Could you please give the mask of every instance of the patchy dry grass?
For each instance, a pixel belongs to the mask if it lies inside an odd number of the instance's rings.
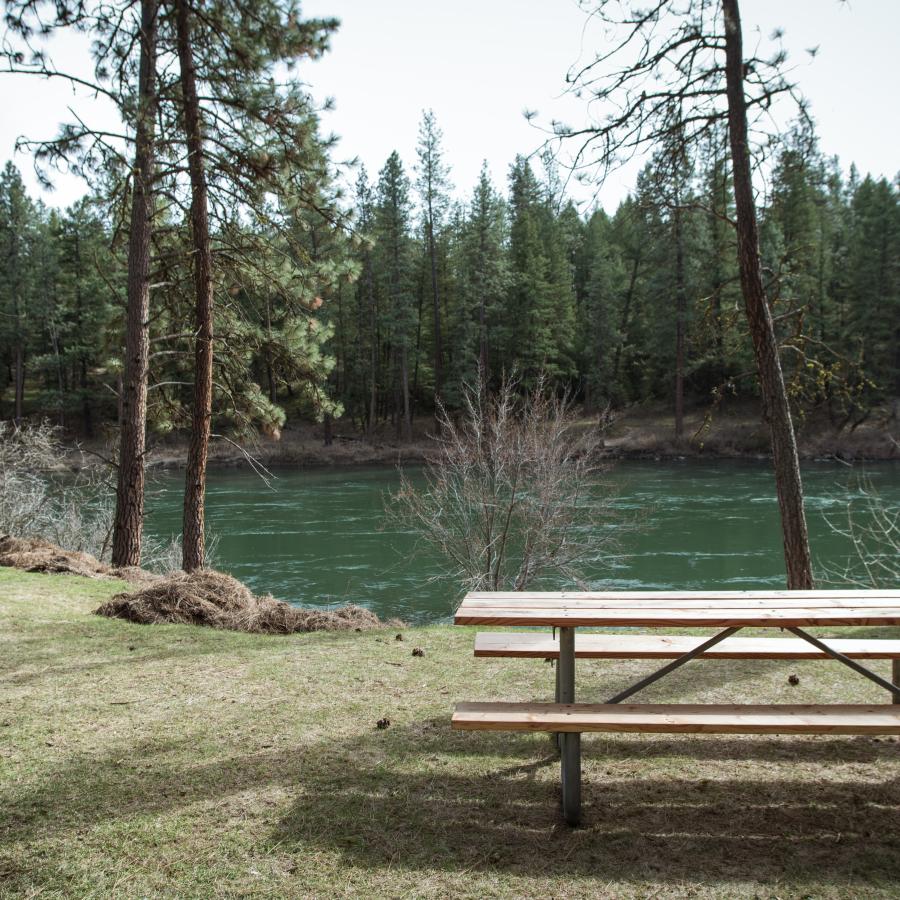
[[[0,570],[0,894],[11,896],[146,897],[286,896],[495,897],[532,896],[871,897],[900,895],[900,742],[858,737],[589,736],[585,740],[585,827],[572,831],[559,824],[557,763],[546,736],[450,732],[449,715],[456,700],[548,697],[553,689],[551,667],[533,661],[474,660],[471,630],[445,627],[406,630],[400,642],[392,632],[259,636],[182,626],[140,626],[87,614],[121,586],[116,583]],[[831,663],[697,663],[647,691],[647,700],[885,701],[880,689]],[[579,696],[600,698],[653,663],[581,664]],[[374,726],[381,716],[392,720],[385,731]]]

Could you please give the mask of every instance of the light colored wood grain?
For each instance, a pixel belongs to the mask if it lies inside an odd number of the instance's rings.
[[[900,588],[871,590],[824,590],[794,591],[782,590],[702,591],[580,591],[546,592],[524,591],[468,592],[466,600],[574,600],[578,602],[589,600],[611,601],[615,603],[622,601],[662,601],[667,604],[673,601],[688,600],[702,600],[714,603],[733,599],[788,600],[792,603],[798,600],[836,599],[843,601],[860,601],[859,605],[863,605],[870,600],[890,598],[900,601]]]
[[[457,612],[455,622],[466,625],[639,626],[659,627],[666,626],[726,627],[730,626],[893,625],[900,624],[900,590],[883,590],[769,591],[633,591],[611,592],[472,592],[465,597]]]
[[[467,730],[578,732],[718,733],[723,734],[900,734],[900,708],[893,705],[771,705],[613,704],[483,703],[461,703],[456,706],[452,721],[453,728]]]
[[[453,620],[460,625],[590,627],[617,626],[688,627],[884,626],[900,624],[900,606],[893,608],[866,606],[827,608],[816,608],[680,609],[676,608],[594,609],[576,606],[560,608],[520,608],[513,606],[471,609],[463,602]]]
[[[694,610],[711,609],[719,610],[732,609],[841,609],[849,607],[880,608],[900,608],[900,594],[892,597],[854,598],[772,598],[740,597],[711,600],[694,598],[687,599],[621,600],[586,596],[582,598],[571,597],[566,599],[525,596],[518,598],[482,599],[466,597],[461,606],[472,610],[514,607],[518,609],[620,609],[625,610],[662,609]]]
[[[626,634],[604,635],[580,633],[575,638],[575,654],[577,658],[664,659],[675,658],[691,651],[707,638],[684,635],[634,635]],[[800,638],[729,637],[703,654],[700,658],[713,659],[768,659],[825,660],[831,658]],[[557,658],[559,654],[559,640],[548,633],[480,632],[475,638],[475,657]],[[829,646],[849,657],[860,659],[900,659],[900,640],[826,639]]]

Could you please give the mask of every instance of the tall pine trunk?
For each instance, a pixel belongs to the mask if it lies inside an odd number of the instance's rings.
[[[418,294],[416,335],[413,373],[411,393],[412,391],[411,409],[415,402],[415,399],[418,395],[419,364],[421,357],[422,315],[424,300],[424,284],[420,281],[418,288]],[[414,408],[411,414],[414,414]]]
[[[187,573],[203,568],[205,548],[204,541],[205,485],[211,423],[213,361],[213,295],[212,260],[209,230],[207,184],[204,164],[200,109],[197,91],[188,0],[177,0],[176,21],[178,53],[181,73],[181,89],[192,201],[191,206],[192,252],[195,295],[195,356],[192,424],[185,483],[182,543],[182,567]]]
[[[367,438],[371,441],[374,436],[377,418],[378,380],[377,376],[378,366],[378,352],[379,340],[377,324],[377,303],[374,288],[371,256],[367,251],[365,270],[369,317],[370,339],[370,370],[369,374],[370,380],[369,406],[367,426]]]
[[[486,270],[486,241],[485,226],[483,222],[479,225],[479,253],[478,262],[481,275],[479,286],[479,306],[478,310],[479,322],[479,382],[482,395],[487,389],[490,376],[489,368],[490,364],[487,328],[487,311],[486,290],[484,282],[484,274]]]
[[[149,316],[150,258],[155,150],[157,20],[158,0],[142,0],[137,119],[135,129],[135,159],[133,175],[131,218],[129,239],[124,373],[120,394],[120,439],[116,502],[113,532],[112,563],[117,566],[140,566],[144,502],[144,460],[146,433],[147,385],[149,362]]]
[[[88,368],[89,364],[87,356],[83,351],[79,357],[79,384],[82,402],[82,415],[85,437],[92,438],[94,434],[93,421],[90,399],[88,375]],[[75,286],[75,294],[76,330],[83,348],[85,342],[83,315],[84,305],[80,277]],[[81,243],[77,229],[75,235],[75,257],[78,274],[83,272],[81,250]]]
[[[24,375],[25,371],[24,358],[24,341],[21,335],[21,326],[17,324],[17,335],[15,348],[14,401],[14,416],[17,426],[23,418],[24,402]]]
[[[781,517],[788,589],[810,589],[814,587],[797,446],[787,394],[785,388],[774,325],[762,279],[758,231],[752,186],[745,98],[741,25],[738,0],[721,0],[725,23],[726,72],[729,130],[732,155],[740,280],[756,359],[762,394],[764,414],[770,429],[777,491]]]
[[[438,284],[436,251],[434,235],[434,223],[431,197],[429,195],[428,208],[428,247],[430,262],[430,269],[433,309],[435,398],[437,406],[442,397],[443,383],[443,351],[440,302]]]
[[[402,429],[403,439],[407,442],[411,442],[412,438],[412,425],[410,395],[408,364],[408,352],[405,340],[400,346],[399,350],[402,403]],[[398,432],[400,428],[400,423],[398,420]]]
[[[682,216],[679,191],[675,198],[674,221],[675,255],[676,326],[675,399],[675,442],[682,442],[684,431],[684,384],[685,362],[685,340],[687,300],[686,296]]]
[[[487,320],[485,294],[482,289],[479,301],[479,379],[483,390],[485,390],[489,381],[489,350],[487,336]]]
[[[624,339],[629,325],[632,300],[634,294],[641,260],[639,254],[634,257],[629,283],[624,300],[619,329],[620,335],[616,345],[614,357],[612,381],[614,387],[617,387]]]
[[[62,360],[62,349],[58,331],[55,322],[48,327],[51,346],[54,356],[57,385],[57,422],[60,428],[65,428],[65,405],[66,381],[64,367]]]
[[[715,374],[718,381],[723,380],[727,369],[725,357],[722,294],[725,283],[722,262],[725,251],[720,216],[725,216],[728,210],[727,195],[727,173],[723,172],[719,178],[719,161],[717,156],[714,169],[710,210],[708,220],[712,238],[712,307],[715,354]]]

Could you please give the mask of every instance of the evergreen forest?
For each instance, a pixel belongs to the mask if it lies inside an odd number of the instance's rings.
[[[424,112],[414,157],[391,153],[379,172],[331,170],[320,138],[313,197],[296,195],[288,177],[274,213],[270,202],[229,212],[224,189],[209,233],[216,277],[213,431],[240,436],[278,433],[288,422],[335,421],[361,435],[411,440],[414,420],[433,417],[438,403],[459,410],[465,386],[482,377],[489,385],[515,371],[527,386],[542,374],[594,411],[615,410],[652,400],[671,410],[675,437],[682,437],[684,405],[712,408],[732,397],[753,397],[757,387],[738,280],[725,135],[717,134],[677,168],[649,160],[628,197],[614,210],[579,208],[566,193],[565,176],[548,153],[512,160],[506,184],[493,184],[486,165],[476,185],[455,186],[434,113]],[[845,170],[821,149],[809,124],[785,137],[773,158],[759,212],[764,269],[792,403],[800,418],[813,414],[839,431],[888,411],[900,393],[900,183]],[[15,164],[8,162],[0,182],[0,418],[46,417],[78,436],[93,438],[117,428],[124,364],[127,230],[124,176],[111,169],[81,201],[62,211],[30,197]],[[193,371],[193,303],[187,213],[160,196],[153,246],[147,427],[159,435],[189,428]]]

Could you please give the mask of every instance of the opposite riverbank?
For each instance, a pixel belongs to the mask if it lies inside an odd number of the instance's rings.
[[[0,570],[0,896],[548,897],[574,894],[585,897],[892,897],[900,874],[900,844],[894,827],[900,807],[900,741],[865,737],[592,736],[584,741],[585,827],[572,831],[559,824],[557,759],[543,735],[451,732],[448,721],[455,701],[492,698],[537,699],[552,696],[552,670],[540,661],[474,660],[471,629],[448,626],[366,632],[273,636],[244,634],[183,625],[143,626],[91,615],[122,583]],[[698,662],[645,692],[649,702],[746,702],[749,695],[774,702],[885,702],[882,690],[841,667],[826,663]],[[584,667],[578,678],[586,696],[606,693],[646,672],[646,663],[619,661]]]
[[[676,442],[671,414],[659,405],[630,408],[616,417],[605,429],[605,455],[611,459],[757,459],[769,457],[769,434],[755,406],[746,405],[729,408],[708,419],[706,407],[686,413],[683,439]],[[297,423],[286,428],[277,439],[263,436],[254,444],[241,448],[226,440],[212,441],[210,460],[220,466],[246,463],[248,453],[267,467],[302,467],[387,466],[423,462],[432,447],[433,418],[426,417],[416,420],[411,443],[398,441],[394,429],[384,425],[368,440],[350,422],[338,421],[332,428],[332,443],[326,446],[323,425]],[[797,423],[798,444],[803,459],[836,459],[844,461],[900,459],[900,423],[883,413],[853,429],[838,430],[822,419],[808,419]],[[152,443],[147,462],[152,466],[178,468],[184,465],[187,444],[180,435]],[[584,429],[600,427],[598,417],[583,416],[578,422]]]

